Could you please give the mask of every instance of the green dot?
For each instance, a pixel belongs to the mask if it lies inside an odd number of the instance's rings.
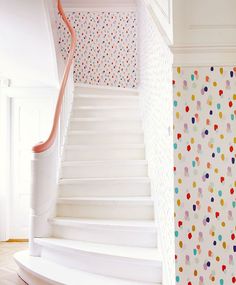
[[[236,202],[234,200],[232,203],[233,208],[236,208]]]
[[[219,189],[218,194],[221,198],[222,196],[222,191],[220,190]]]
[[[178,103],[175,99],[174,103],[174,107],[177,107]]]
[[[176,151],[177,147],[177,143],[174,143],[174,148]]]
[[[222,279],[220,279],[220,285],[224,285],[224,280]]]
[[[219,241],[222,241],[222,235],[219,235],[218,238]]]
[[[191,80],[194,81],[194,77],[195,78],[193,74],[191,76]]]
[[[176,282],[179,282],[180,281],[180,277],[178,276],[176,276]]]
[[[221,148],[219,147],[217,147],[217,153],[220,153],[221,152]]]
[[[197,250],[195,249],[193,249],[193,253],[195,257],[197,254]]]
[[[175,237],[178,237],[179,234],[178,231],[175,231]]]
[[[218,102],[217,107],[218,110],[221,109],[221,106]]]
[[[231,120],[233,121],[235,117],[234,114],[231,114]]]
[[[196,163],[195,161],[192,161],[192,166],[195,167]]]

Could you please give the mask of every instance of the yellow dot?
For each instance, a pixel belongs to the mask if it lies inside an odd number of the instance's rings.
[[[220,68],[220,73],[223,74],[224,70],[223,68]]]
[[[219,262],[220,261],[220,257],[218,256],[216,256],[216,261]]]
[[[236,100],[236,94],[233,94],[233,100]]]
[[[222,119],[223,115],[223,113],[221,112],[219,112],[219,118]]]
[[[197,184],[196,184],[195,180],[192,185],[193,185],[193,188],[195,188]]]
[[[180,184],[182,184],[182,179],[180,177],[178,180],[179,185]]]
[[[177,201],[177,205],[180,206],[181,204],[181,202],[179,198]]]
[[[219,171],[218,168],[215,168],[214,171],[217,175]]]
[[[182,248],[183,246],[183,242],[181,240],[179,243],[179,247]]]
[[[195,101],[195,95],[192,95],[191,97],[192,101]]]
[[[178,159],[181,160],[182,158],[182,154],[180,152],[178,155]]]
[[[236,137],[234,137],[234,142],[236,145]]]
[[[213,82],[213,86],[216,87],[217,86],[217,82]]]
[[[191,144],[194,144],[195,143],[195,139],[193,138],[191,138]]]
[[[234,187],[236,187],[236,181],[234,181]]]
[[[224,199],[221,199],[220,202],[221,206],[224,206]]]
[[[177,95],[179,97],[181,97],[181,92],[177,92],[176,96]]]
[[[180,67],[179,67],[177,67],[177,73],[179,73],[180,75],[181,69]]]
[[[192,230],[194,233],[196,229],[195,225],[192,225]]]
[[[224,135],[222,133],[220,136],[220,139],[224,139]]]
[[[222,227],[225,227],[226,223],[225,225],[225,222],[223,222],[221,223]]]
[[[225,155],[223,153],[221,156],[222,161],[226,160],[225,159]]]
[[[180,117],[180,113],[178,112],[176,112],[176,118],[179,119]]]
[[[227,246],[226,242],[223,242],[222,245],[225,250]]]
[[[181,267],[179,267],[179,271],[182,272],[183,272],[183,268]]]
[[[198,274],[197,270],[194,270],[194,276],[197,276]]]

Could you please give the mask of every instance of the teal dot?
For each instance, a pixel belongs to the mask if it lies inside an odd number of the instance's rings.
[[[196,163],[195,161],[192,161],[192,166],[195,167]]]
[[[197,254],[197,249],[193,249],[193,253],[195,257]]]
[[[218,238],[219,241],[222,241],[222,235],[219,235]]]
[[[233,208],[236,208],[236,202],[234,200],[232,203]]]
[[[234,114],[231,114],[231,120],[233,121],[235,117]]]
[[[178,231],[175,231],[175,237],[178,237],[179,234]]]
[[[174,148],[176,151],[177,147],[177,143],[174,143]]]
[[[194,77],[195,78],[193,73],[191,76],[191,80],[194,81]]]
[[[222,191],[220,189],[218,192],[219,197],[222,197]]]
[[[221,152],[221,148],[219,147],[217,147],[217,153],[220,153]]]
[[[224,285],[224,280],[222,279],[220,279],[220,285]]]
[[[175,193],[178,194],[179,190],[177,186],[175,189]]]
[[[178,103],[175,99],[174,103],[174,107],[177,107]]]
[[[217,105],[217,109],[220,110],[221,108],[221,104],[218,103]]]
[[[180,277],[178,276],[176,276],[176,282],[179,282],[180,281]]]

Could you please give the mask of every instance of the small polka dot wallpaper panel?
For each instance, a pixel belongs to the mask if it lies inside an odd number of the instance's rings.
[[[95,12],[85,11],[80,12],[75,11],[66,13],[68,18],[76,30],[77,38],[77,47],[75,55],[74,78],[75,83],[79,83],[105,86],[129,88],[133,88],[137,87],[137,18],[136,13],[132,11],[104,12],[93,11]],[[59,37],[59,45],[63,58],[66,59],[68,54],[70,41],[69,33],[60,19],[57,24]]]
[[[175,179],[175,218],[176,224],[175,228],[176,250],[176,284],[187,285],[225,285],[236,284],[236,157],[236,67],[202,67],[197,69],[191,68],[178,68],[174,69],[173,87],[174,91],[174,143],[175,163],[174,167]]]

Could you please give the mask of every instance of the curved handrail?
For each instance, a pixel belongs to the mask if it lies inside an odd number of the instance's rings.
[[[73,60],[73,58],[76,46],[76,33],[66,16],[62,7],[61,2],[62,1],[58,0],[58,11],[67,27],[68,28],[71,35],[71,45],[70,50],[65,68],[62,81],[59,92],[59,94],[55,111],[52,129],[48,138],[45,142],[41,142],[34,146],[33,145],[32,151],[35,153],[41,153],[47,150],[54,144],[57,134],[58,130],[59,122],[62,106],[63,99],[64,97],[65,89]]]

